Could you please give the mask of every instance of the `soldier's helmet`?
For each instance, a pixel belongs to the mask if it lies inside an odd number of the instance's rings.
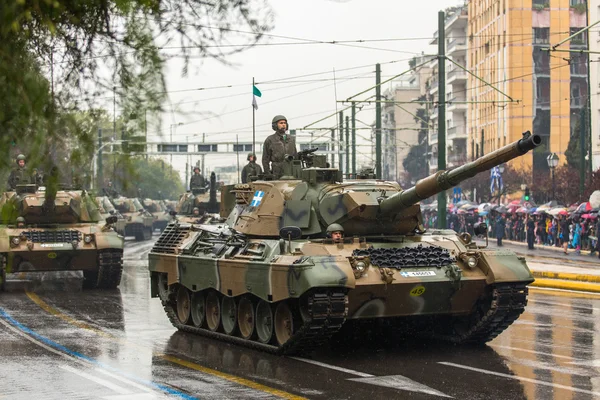
[[[253,157],[254,157],[255,161],[256,159],[256,154],[252,153],[248,153],[247,160],[250,161],[250,158]]]
[[[197,166],[196,165],[193,169],[194,173],[197,169],[199,173],[200,172],[200,168]]]
[[[24,224],[25,222],[25,221],[24,217],[20,216],[16,219],[17,224],[21,223]]]
[[[16,162],[18,165],[18,162],[22,160],[25,161],[26,159],[25,155],[21,154],[19,154],[16,158]]]
[[[285,120],[287,124],[288,125],[286,130],[289,130],[289,124],[286,117],[282,115],[277,115],[273,118],[272,123],[272,129],[275,131],[277,131],[277,122],[282,121],[280,120]]]
[[[339,232],[344,233],[344,229],[340,224],[336,223],[332,223],[327,227],[326,232],[327,236],[332,236],[330,235],[334,232]]]

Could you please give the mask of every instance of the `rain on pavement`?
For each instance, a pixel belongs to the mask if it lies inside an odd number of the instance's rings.
[[[0,300],[0,398],[17,399],[150,399],[173,398],[230,399],[249,398],[379,399],[398,398],[425,399],[445,398],[470,399],[600,399],[600,296],[531,289],[526,312],[506,331],[485,347],[458,347],[415,339],[395,341],[393,337],[383,340],[367,337],[349,346],[335,342],[306,358],[280,357],[177,331],[168,322],[159,300],[150,298],[146,256],[153,243],[126,241],[124,275],[119,289],[112,291],[91,290],[78,292],[60,291],[1,293]]]

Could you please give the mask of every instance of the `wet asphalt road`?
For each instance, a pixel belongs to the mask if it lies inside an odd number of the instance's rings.
[[[333,343],[307,359],[279,357],[175,331],[166,318],[158,299],[150,299],[146,257],[152,242],[126,243],[124,276],[119,291],[103,291],[26,293],[0,293],[0,399],[149,399],[172,398],[231,399],[248,398],[383,399],[395,398],[432,399],[448,397],[463,399],[600,399],[600,296],[531,289],[527,310],[516,323],[487,346],[480,348],[459,347],[420,341],[401,342],[366,339],[350,346]]]

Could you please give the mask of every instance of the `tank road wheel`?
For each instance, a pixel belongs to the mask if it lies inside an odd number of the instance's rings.
[[[241,336],[245,339],[249,340],[254,336],[255,328],[255,309],[254,305],[252,301],[248,296],[241,297],[238,307],[238,324]]]
[[[284,344],[292,337],[294,329],[294,324],[292,311],[286,301],[282,301],[277,305],[275,313],[275,333],[277,341],[280,346]]]
[[[176,304],[177,317],[181,323],[185,325],[189,321],[190,317],[191,306],[190,293],[188,289],[183,286],[179,286],[177,293]]]
[[[221,308],[218,294],[214,291],[210,291],[206,299],[206,320],[208,328],[213,332],[218,330],[220,326],[221,318]]]
[[[195,327],[201,327],[204,322],[206,312],[205,305],[205,298],[203,292],[196,292],[192,294],[191,303],[191,312],[192,322]]]
[[[233,297],[223,296],[221,309],[222,309],[221,317],[224,330],[226,334],[230,335],[234,335],[237,327],[237,307],[235,299]]]
[[[268,343],[271,341],[273,334],[273,315],[271,306],[267,301],[261,300],[258,304],[256,308],[256,328],[259,341],[263,343]]]

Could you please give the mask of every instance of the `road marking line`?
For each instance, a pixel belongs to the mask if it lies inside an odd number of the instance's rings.
[[[214,376],[257,390],[265,392],[272,395],[291,400],[306,400],[304,397],[298,396],[276,389],[264,385],[250,380],[202,366],[170,355],[163,354],[158,356],[166,360],[194,370]]]
[[[102,399],[107,400],[149,400],[156,399],[156,395],[152,393],[142,393],[140,394],[116,395],[102,397]]]
[[[114,368],[104,364],[94,359],[69,349],[36,332],[20,323],[7,313],[4,309],[0,308],[0,323],[18,335],[35,344],[53,353],[72,361],[87,367],[91,364],[99,366],[113,371],[118,373],[122,373]],[[146,381],[140,378],[130,377],[157,390],[189,400],[196,399],[196,397],[186,394],[180,391],[161,384],[156,383],[152,381]]]
[[[528,378],[506,374],[467,366],[453,363],[449,362],[438,362],[438,364],[464,369],[485,374],[492,375],[525,382],[533,383],[538,385],[547,386],[559,389],[569,390],[575,392],[588,394],[596,396],[600,396],[600,392],[595,392],[564,385],[552,383],[544,381]]]
[[[571,364],[583,366],[595,367],[600,368],[600,359],[596,359],[594,360],[583,360],[570,362],[569,364]]]
[[[101,368],[96,368],[95,371],[101,373],[110,377],[114,379],[122,382],[132,387],[134,387],[140,390],[147,392],[151,390],[149,388],[139,384],[135,382],[118,375],[114,374],[111,373]]]
[[[523,352],[537,354],[551,356],[557,358],[561,358],[571,360],[575,359],[573,357],[558,355],[551,353],[543,352],[532,350],[525,349],[514,347],[499,345],[492,344],[488,344],[490,347],[506,349],[515,350]]]
[[[305,400],[305,398],[280,390],[243,378],[232,375],[199,365],[190,361],[182,360],[176,357],[164,354],[158,354],[153,352],[154,355],[170,362],[210,375],[214,376],[257,390],[286,399],[295,400]],[[49,305],[34,293],[27,292],[27,296],[39,306],[48,313],[61,319],[68,323],[93,332],[110,339],[141,348],[148,349],[148,347],[143,347],[138,344],[116,336],[112,334],[77,320],[69,316]]]
[[[71,367],[61,365],[60,368],[65,370],[96,383],[100,385],[108,388],[118,393],[124,395],[131,394],[133,393],[129,390],[106,380],[101,378],[95,377],[87,373],[83,372]]]
[[[328,364],[313,360],[297,357],[287,357],[296,360],[303,362],[311,364],[330,369],[358,376],[364,378],[368,378],[375,377],[375,375],[364,373],[357,371],[337,366]]]
[[[437,390],[401,375],[397,375],[377,376],[333,365],[328,364],[314,360],[297,357],[287,357],[292,359],[337,371],[361,377],[359,378],[348,378],[347,380],[356,382],[369,384],[406,391],[426,393],[443,397],[452,398],[452,396],[447,395]]]
[[[592,306],[588,307],[581,306],[564,303],[541,300],[529,299],[528,302],[538,303],[541,304],[552,305],[569,308],[575,309],[579,309],[589,311],[599,311],[600,309]]]
[[[546,287],[535,287],[530,285],[528,287],[530,292],[544,294],[551,294],[554,296],[563,296],[571,298],[576,297],[576,298],[595,299],[600,299],[600,293],[585,292],[573,290],[562,289]]]

